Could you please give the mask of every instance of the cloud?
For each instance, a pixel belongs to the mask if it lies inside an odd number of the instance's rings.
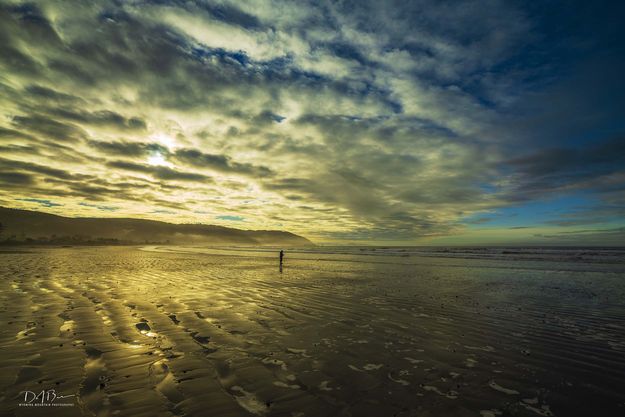
[[[124,130],[146,130],[146,122],[142,119],[138,117],[133,117],[127,118],[113,111],[107,110],[101,110],[92,112],[88,112],[76,109],[71,110],[66,108],[56,108],[48,111],[48,113],[61,119],[70,120],[75,122],[79,122],[83,124],[109,127]]]
[[[162,145],[155,143],[125,142],[110,142],[104,141],[92,140],[87,143],[92,147],[106,154],[130,157],[144,157],[154,153],[166,153],[168,152],[167,148]]]
[[[625,204],[622,114],[623,30],[615,22],[616,11],[577,4],[568,8],[584,10],[584,20],[560,11],[564,3],[528,5],[497,0],[445,2],[428,1],[276,2],[271,0],[186,2],[180,1],[121,2],[104,0],[86,6],[79,1],[14,2],[0,5],[0,139],[0,198],[52,198],[70,215],[88,214],[102,207],[117,207],[124,216],[158,214],[176,221],[206,221],[201,212],[245,218],[245,224],[257,229],[279,227],[322,240],[381,240],[425,243],[433,236],[460,234],[501,208],[521,205],[551,195],[586,194],[597,217],[571,206],[547,220],[555,227],[572,228],[584,221],[616,224]]]
[[[42,140],[55,140],[71,142],[80,140],[87,136],[86,132],[82,129],[74,125],[63,123],[48,117],[40,115],[34,115],[30,116],[13,116],[12,123],[15,127],[26,130],[35,135],[40,135]]]
[[[47,87],[35,84],[32,84],[27,86],[24,90],[25,93],[39,100],[48,100],[56,104],[69,104],[73,105],[80,104],[86,104],[85,100],[77,96],[70,94],[63,93]]]
[[[32,175],[25,173],[16,172],[0,171],[0,182],[2,182],[4,187],[12,188],[15,187],[21,187],[31,185],[34,183],[34,179]]]
[[[9,169],[13,170],[18,169],[34,173],[41,174],[45,176],[64,179],[86,178],[83,176],[73,174],[65,170],[23,161],[11,160],[0,158],[0,168]]]
[[[191,181],[196,182],[212,182],[212,178],[201,174],[178,171],[167,167],[157,166],[151,166],[128,162],[122,161],[112,161],[106,164],[110,167],[141,173],[149,174],[159,179],[166,180]]]
[[[530,155],[518,157],[506,161],[506,165],[516,168],[512,194],[517,198],[530,198],[535,195],[552,193],[556,190],[568,190],[591,189],[601,192],[612,192],[624,189],[625,184],[613,183],[614,175],[625,175],[625,139],[618,137],[601,143],[588,146],[575,148],[569,147],[543,149]]]
[[[625,227],[616,227],[618,228],[595,229],[582,229],[560,232],[552,234],[535,234],[535,237],[545,242],[554,241],[566,244],[572,244],[579,245],[579,242],[584,242],[584,245],[618,246],[622,246],[623,239],[625,239]]]
[[[10,139],[25,139],[34,140],[34,136],[12,129],[11,129],[0,127],[0,137]]]
[[[241,163],[233,162],[230,157],[223,155],[207,154],[195,149],[177,149],[173,155],[173,159],[189,165],[204,168],[208,168],[217,171],[228,173],[233,173],[247,175],[253,175],[259,177],[271,176],[273,173],[269,168],[262,166],[258,166],[248,163]]]

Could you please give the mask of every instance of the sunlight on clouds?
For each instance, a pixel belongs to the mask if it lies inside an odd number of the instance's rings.
[[[169,24],[206,46],[213,48],[223,48],[234,52],[243,51],[253,59],[262,60],[268,60],[286,55],[291,39],[271,31],[255,33],[225,24],[220,21],[175,10],[167,10],[156,13],[162,21]],[[299,42],[299,47],[306,45]]]
[[[43,209],[70,215],[94,215],[95,208],[79,202],[120,209],[103,215],[147,217],[178,222],[212,222],[220,213],[245,218],[245,228],[281,228],[321,241],[361,241],[450,242],[463,233],[475,240],[480,233],[499,239],[493,231],[474,231],[463,219],[557,191],[598,189],[596,201],[610,202],[602,212],[606,218],[621,218],[619,185],[623,178],[618,141],[599,140],[581,153],[563,141],[584,131],[570,126],[593,117],[566,117],[559,113],[533,112],[537,103],[587,103],[575,87],[551,94],[537,91],[543,69],[540,62],[534,74],[517,61],[533,38],[531,21],[517,5],[495,1],[487,11],[472,7],[453,8],[433,2],[334,2],[330,4],[255,0],[248,2],[102,2],[91,3],[35,2],[21,8],[0,4],[0,52],[11,59],[0,59],[0,202],[21,207],[34,198],[63,205]],[[583,108],[578,114],[608,114],[604,110]],[[557,139],[541,143],[545,130]],[[563,131],[549,127],[558,118]],[[445,16],[444,31],[436,23]]]
[[[164,146],[170,150],[174,150],[176,148],[177,144],[175,139],[171,136],[167,134],[163,133],[157,133],[150,136],[150,139],[157,143],[162,145]]]
[[[164,156],[161,153],[157,152],[152,155],[148,157],[148,163],[149,165],[158,166],[162,166],[173,167],[173,164],[172,164],[165,160]]]

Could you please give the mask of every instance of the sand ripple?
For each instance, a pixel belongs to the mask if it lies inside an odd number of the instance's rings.
[[[18,404],[19,392],[54,389],[74,406],[49,409],[49,415],[83,416],[330,416],[406,416],[416,409],[426,415],[453,415],[586,416],[601,410],[606,415],[621,415],[625,405],[625,363],[623,337],[625,326],[625,278],[620,270],[601,270],[599,262],[562,269],[562,260],[537,262],[517,256],[507,261],[501,257],[443,260],[439,257],[397,262],[370,253],[365,257],[314,253],[292,256],[281,274],[269,252],[256,256],[251,251],[184,251],[174,248],[147,252],[132,248],[69,248],[0,253],[2,372],[0,376],[0,416],[24,415]]]

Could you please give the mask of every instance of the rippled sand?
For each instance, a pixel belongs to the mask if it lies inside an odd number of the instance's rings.
[[[35,249],[0,252],[1,323],[0,332],[0,416],[240,416],[257,415],[280,416],[625,416],[625,272],[622,264],[575,263],[511,259],[459,259],[421,256],[399,257],[287,252],[283,273],[278,273],[277,253],[173,248],[114,248]],[[70,407],[19,407],[24,391],[53,390]]]

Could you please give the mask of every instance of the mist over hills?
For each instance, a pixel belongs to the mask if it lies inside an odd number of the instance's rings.
[[[196,224],[176,224],[151,220],[127,218],[71,218],[40,212],[0,207],[0,222],[2,226],[0,233],[0,243],[9,244],[13,243],[50,244],[139,244],[152,243],[175,244],[218,244],[312,246],[312,242],[305,238],[286,231],[262,230],[244,230],[214,225]]]

